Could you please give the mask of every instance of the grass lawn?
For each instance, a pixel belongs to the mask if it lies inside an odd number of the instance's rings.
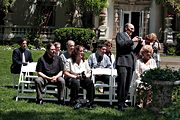
[[[15,100],[16,92],[16,88],[12,88],[13,83],[13,79],[9,69],[11,64],[11,58],[12,50],[4,49],[4,47],[0,46],[0,120],[154,120],[155,118],[154,113],[153,113],[147,109],[138,109],[131,107],[127,108],[124,112],[120,112],[115,109],[115,106],[109,106],[108,103],[100,104],[98,104],[98,105],[95,109],[91,110],[83,108],[79,110],[73,110],[71,107],[67,106],[59,106],[56,104],[52,102],[47,102],[43,105],[36,105],[34,101],[22,99],[16,102]],[[175,107],[173,107],[169,108],[167,114],[170,114],[169,117],[161,116],[162,120],[174,120],[174,118],[180,119],[180,109],[178,109],[180,105],[178,106],[177,102]],[[32,51],[34,60],[35,61],[45,52],[43,51]]]

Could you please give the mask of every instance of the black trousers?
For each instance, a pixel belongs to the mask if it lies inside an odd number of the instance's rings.
[[[93,102],[94,98],[94,95],[95,93],[93,81],[89,78],[78,80],[80,79],[70,78],[65,78],[65,82],[67,87],[71,89],[70,93],[71,101],[75,101],[78,100],[78,95],[80,87],[81,87],[87,91],[87,99],[91,102]]]
[[[131,82],[133,73],[133,69],[131,67],[117,66],[117,71],[118,75],[116,79],[117,85],[117,92],[118,104],[120,105],[124,105],[125,102],[127,98]]]
[[[105,83],[105,84],[109,84],[109,75],[96,75],[95,78],[96,81],[101,81]]]
[[[95,78],[96,83],[98,81],[100,81],[106,84],[109,84],[109,79],[110,79],[109,75],[96,75]],[[109,88],[108,87],[104,87],[103,90],[105,91],[109,91]]]

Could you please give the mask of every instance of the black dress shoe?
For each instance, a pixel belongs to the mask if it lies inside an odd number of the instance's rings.
[[[82,105],[81,103],[77,103],[74,105],[74,109],[79,109],[83,106]]]
[[[70,100],[69,105],[70,106],[72,107],[75,106],[75,105],[77,102],[73,100]]]
[[[129,107],[129,105],[125,103],[123,107],[125,108]]]
[[[92,102],[87,102],[85,106],[86,106],[86,107],[91,109],[97,107],[95,106],[97,105]]]
[[[43,100],[41,99],[39,100],[38,101],[37,99],[36,104],[38,104],[42,105],[43,104]]]
[[[118,107],[118,111],[125,111],[123,106],[119,105]]]
[[[58,103],[56,103],[60,106],[64,106],[65,105],[65,101],[63,100],[58,100]]]

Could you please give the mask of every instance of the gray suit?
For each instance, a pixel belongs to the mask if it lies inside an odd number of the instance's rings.
[[[135,67],[135,58],[136,60],[134,53],[139,52],[140,47],[138,44],[135,50],[133,47],[134,43],[133,42],[130,37],[129,37],[127,33],[123,32],[121,33],[117,33],[116,40],[116,67],[118,75],[116,79],[118,85],[117,90],[118,104],[121,106],[123,106],[127,97],[131,81],[133,72]]]

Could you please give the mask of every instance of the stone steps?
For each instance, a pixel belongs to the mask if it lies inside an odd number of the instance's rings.
[[[164,57],[162,55],[161,60],[161,64],[159,65],[163,68],[168,67],[176,69],[180,69],[180,57],[176,57],[174,56],[170,57],[172,56]]]

